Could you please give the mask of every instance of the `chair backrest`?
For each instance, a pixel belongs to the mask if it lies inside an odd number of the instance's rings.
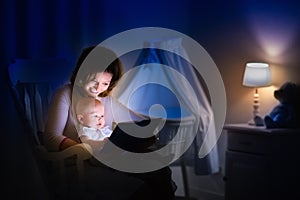
[[[11,62],[8,68],[9,83],[18,110],[24,120],[25,126],[29,129],[34,140],[37,145],[41,145],[43,141],[40,134],[44,131],[44,126],[48,108],[54,91],[61,85],[67,82],[71,72],[71,67],[65,59],[60,58],[50,59],[16,59]]]

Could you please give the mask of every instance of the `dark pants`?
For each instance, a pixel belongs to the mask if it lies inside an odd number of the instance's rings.
[[[135,180],[139,183],[142,183],[136,188],[135,184],[132,189],[135,190],[128,200],[161,200],[175,200],[175,194],[176,186],[172,179],[172,172],[169,167],[165,167],[161,169],[155,171],[144,173],[131,173],[119,171],[108,167],[102,164],[98,161],[93,160],[92,165],[96,163],[97,167],[103,168],[106,172],[110,173],[114,176],[120,176],[120,181],[128,181],[125,179],[131,180]],[[101,179],[101,177],[98,178]]]
[[[144,183],[142,187],[138,189],[131,199],[131,200],[135,200],[139,199],[148,200],[158,199],[165,200],[174,200],[175,198],[175,192],[176,188],[175,184],[172,180],[171,175],[171,171],[169,167],[166,167],[152,172],[142,173],[131,173],[128,175],[139,179],[143,181]]]

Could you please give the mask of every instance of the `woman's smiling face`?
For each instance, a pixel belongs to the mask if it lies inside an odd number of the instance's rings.
[[[93,80],[89,81],[84,85],[84,89],[87,93],[87,95],[92,97],[96,97],[101,93],[107,90],[110,84],[112,78],[112,74],[111,73],[103,72],[99,72],[98,74],[97,72]]]

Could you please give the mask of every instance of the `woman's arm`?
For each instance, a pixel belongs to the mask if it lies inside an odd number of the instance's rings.
[[[73,146],[74,145],[78,144],[79,143],[69,138],[65,137],[61,142],[59,145],[59,151],[66,149],[69,147]]]
[[[57,91],[52,100],[48,113],[48,117],[46,123],[44,134],[44,141],[46,148],[50,151],[59,151],[78,143],[74,140],[69,137],[67,133],[72,131],[76,132],[75,126],[73,120],[70,120],[69,112],[71,103],[71,86],[67,85],[69,86],[64,86]]]
[[[106,96],[108,97],[101,98],[100,101],[104,104],[105,110],[105,120],[107,125],[112,129],[113,122],[117,122],[117,123],[121,122],[136,121],[140,121],[145,119],[149,119],[147,117],[133,111],[128,108],[115,99],[110,96]]]

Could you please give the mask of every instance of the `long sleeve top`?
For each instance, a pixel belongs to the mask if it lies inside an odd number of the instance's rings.
[[[71,98],[72,94],[71,85],[65,85],[59,89],[55,94],[52,100],[50,107],[49,107],[47,119],[44,132],[44,143],[46,147],[49,151],[59,151],[59,147],[61,143],[66,137],[74,140],[79,142],[78,136],[76,128],[74,119],[72,114],[71,103]]]

